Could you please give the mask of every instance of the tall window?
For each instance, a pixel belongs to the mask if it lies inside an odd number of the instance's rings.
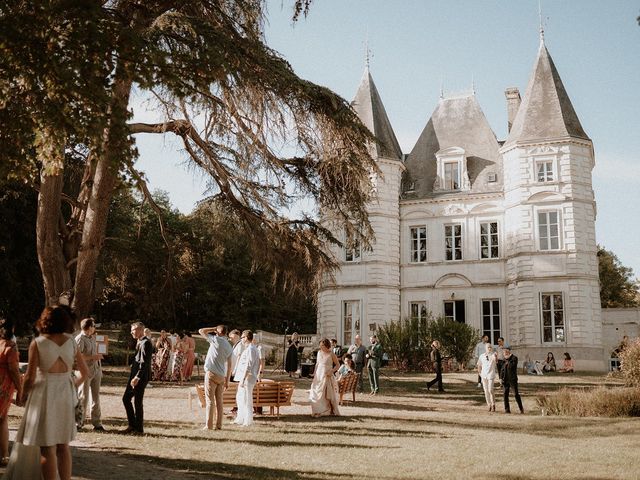
[[[361,257],[361,252],[360,245],[357,240],[351,248],[346,244],[344,249],[345,255],[345,262],[358,262]]]
[[[360,302],[361,301],[343,301],[343,307],[342,330],[343,335],[342,340],[342,345],[351,345],[355,336],[361,334]]]
[[[538,224],[539,234],[540,250],[556,250],[560,249],[560,236],[559,213],[558,211],[548,211],[544,212],[538,212]]]
[[[461,224],[454,224],[452,225],[445,225],[445,260],[462,260],[462,239]]]
[[[411,227],[411,262],[426,262],[427,258],[427,244],[426,227]]]
[[[482,259],[495,258],[499,257],[498,222],[487,222],[480,224],[480,251]]]
[[[410,302],[410,316],[419,320],[422,322],[427,316],[426,302]]]
[[[482,299],[482,319],[483,335],[487,335],[492,343],[495,345],[498,339],[501,335],[500,308],[500,303],[498,299]]]
[[[452,300],[450,301],[444,301],[444,314],[445,318],[453,320],[460,323],[465,323],[466,319],[465,310],[465,300]]]
[[[562,293],[541,293],[541,300],[542,329],[543,337],[543,342],[565,342],[565,323]]]
[[[537,182],[550,182],[554,181],[553,166],[553,161],[549,160],[542,161],[537,161],[536,164]]]
[[[444,165],[444,190],[455,190],[459,189],[460,183],[460,171],[458,162],[446,162]]]

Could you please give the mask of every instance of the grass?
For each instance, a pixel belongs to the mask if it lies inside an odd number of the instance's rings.
[[[503,414],[500,403],[495,414],[486,411],[482,390],[476,387],[476,376],[472,373],[444,374],[446,394],[428,393],[424,387],[425,375],[400,374],[386,370],[381,380],[381,396],[357,395],[357,404],[342,407],[342,417],[311,418],[306,393],[311,381],[298,379],[293,406],[282,408],[282,418],[258,417],[255,426],[246,429],[225,423],[222,431],[201,431],[204,414],[194,402],[192,411],[188,409],[188,386],[154,385],[145,394],[145,437],[124,436],[112,432],[126,426],[121,398],[128,372],[122,367],[107,370],[102,392],[103,420],[110,433],[96,434],[86,430],[79,434],[74,452],[74,478],[95,480],[116,478],[151,479],[353,479],[372,478],[377,480],[426,478],[449,479],[628,479],[637,478],[640,467],[637,451],[640,440],[640,418],[544,417],[536,405],[537,392],[563,388],[620,384],[600,374],[563,376],[521,377],[521,388],[526,414]],[[16,429],[22,410],[12,406],[10,424]]]

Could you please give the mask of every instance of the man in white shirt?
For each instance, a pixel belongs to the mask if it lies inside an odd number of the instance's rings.
[[[485,345],[489,342],[489,338],[487,335],[483,335],[483,336],[481,340],[476,346],[474,351],[476,363],[476,365],[480,358],[485,352]],[[478,375],[478,388],[482,387],[482,383],[480,375]]]
[[[227,327],[223,325],[219,325],[215,327],[203,328],[199,330],[199,334],[209,343],[209,347],[204,364],[205,378],[206,424],[204,428],[209,430],[213,429],[213,412],[215,403],[216,419],[216,430],[222,429],[223,407],[223,393],[228,387],[231,370],[232,347],[226,338],[227,331]]]
[[[486,343],[485,348],[485,353],[480,356],[477,363],[477,369],[480,376],[485,395],[485,399],[490,412],[495,410],[495,403],[493,391],[494,387],[495,379],[497,375],[496,368],[496,354],[493,349],[493,347],[490,343]]]
[[[103,432],[105,430],[101,423],[100,392],[102,375],[101,362],[103,355],[97,353],[97,347],[95,335],[95,323],[93,319],[89,317],[82,320],[80,324],[82,332],[75,337],[75,341],[81,354],[86,362],[89,373],[82,384],[78,388],[78,392],[79,400],[82,404],[83,419],[77,419],[77,427],[79,431],[82,428],[86,415],[89,396],[91,396],[91,422],[95,431]]]
[[[260,360],[257,348],[252,344],[253,334],[249,329],[242,332],[241,341],[244,345],[244,349],[236,367],[235,378],[239,383],[236,396],[237,414],[234,423],[244,426],[250,426],[253,422],[253,390],[258,378],[260,367]]]
[[[229,333],[229,338],[233,347],[231,372],[232,371],[231,379],[234,383],[239,381],[235,378],[237,367],[238,362],[245,348],[244,344],[240,339],[241,334],[239,330],[235,329]]]

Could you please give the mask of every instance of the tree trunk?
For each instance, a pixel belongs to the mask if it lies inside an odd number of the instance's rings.
[[[64,167],[64,138],[61,134],[57,134],[50,128],[44,126],[37,146],[42,164],[40,191],[38,197],[38,203],[36,227],[37,241],[37,254],[43,278],[46,305],[57,304],[61,294],[71,289],[71,279],[63,252],[59,229],[59,225],[61,213],[61,197],[64,181],[63,177]]]
[[[116,81],[110,115],[111,121],[104,133],[104,145],[95,160],[95,173],[86,211],[77,261],[75,281],[75,293],[72,305],[78,319],[86,317],[91,311],[94,301],[94,279],[98,261],[104,242],[110,205],[116,183],[123,150],[124,133],[123,128],[132,82],[127,79],[121,79]]]

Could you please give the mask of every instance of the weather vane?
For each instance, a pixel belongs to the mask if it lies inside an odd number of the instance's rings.
[[[540,39],[543,43],[544,41],[544,35],[543,18],[542,13],[541,0],[538,0],[539,8],[539,31]]]

